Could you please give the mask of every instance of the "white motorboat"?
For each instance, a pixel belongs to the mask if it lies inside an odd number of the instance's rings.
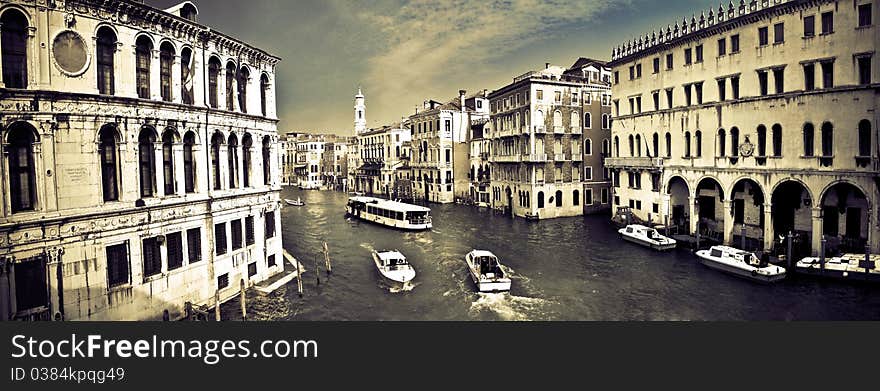
[[[387,282],[397,286],[402,286],[415,278],[416,273],[413,267],[408,262],[403,254],[396,250],[390,250],[374,251],[372,253],[373,260],[379,272]]]
[[[699,250],[696,254],[699,258],[702,264],[711,268],[756,281],[763,282],[775,282],[785,278],[786,270],[780,266],[763,264],[754,253],[749,252],[726,246],[714,246],[707,250]]]
[[[296,206],[304,206],[305,204],[305,202],[303,201],[298,197],[296,200],[288,199],[283,200],[289,205]]]
[[[395,228],[407,230],[427,230],[432,228],[432,221],[429,208],[393,201],[370,197],[350,197],[346,207],[346,213],[350,216],[363,220]]]
[[[492,252],[481,250],[473,250],[465,256],[465,261],[468,267],[469,272],[479,292],[500,292],[509,291],[511,287],[511,279],[507,277],[502,269],[499,259]]]
[[[624,228],[619,229],[618,231],[621,237],[625,240],[648,247],[660,251],[675,249],[677,244],[675,240],[662,235],[653,228],[640,225],[629,225]]]
[[[880,271],[874,268],[866,269],[864,267],[865,254],[844,254],[837,257],[826,257],[823,266],[822,261],[819,257],[807,257],[797,262],[795,271],[799,273],[846,280],[855,280],[880,282]],[[880,261],[880,255],[872,254],[868,257],[876,266]]]

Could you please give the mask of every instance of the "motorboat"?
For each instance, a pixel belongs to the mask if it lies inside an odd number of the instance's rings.
[[[301,200],[302,199],[298,197],[296,200],[288,199],[284,199],[284,200],[288,205],[297,206],[304,206],[305,204],[305,202]]]
[[[465,261],[470,275],[479,292],[502,292],[509,291],[511,287],[511,279],[507,277],[502,269],[499,259],[492,252],[483,250],[473,250],[465,256]]]
[[[677,245],[676,241],[660,234],[656,229],[640,225],[629,225],[624,228],[619,229],[618,232],[624,240],[645,246],[660,251],[675,249]]]
[[[873,263],[869,268],[865,268],[865,254],[844,254],[836,257],[826,257],[823,263],[820,257],[807,257],[797,262],[795,271],[799,273],[845,280],[856,280],[863,281],[880,282],[880,270],[875,269],[880,261],[880,255],[874,254],[869,254],[869,260]]]
[[[377,269],[386,281],[396,286],[402,286],[414,279],[416,274],[415,270],[402,253],[396,250],[382,250],[380,251],[372,250],[372,256]]]
[[[785,268],[775,265],[765,264],[753,253],[726,246],[712,246],[710,249],[697,251],[696,254],[699,258],[702,264],[711,268],[731,274],[756,281],[763,282],[775,282],[784,279],[786,274]]]
[[[359,219],[394,228],[417,231],[418,230],[427,230],[432,228],[432,219],[430,213],[430,208],[395,201],[387,200],[371,197],[350,197],[346,207],[346,214]]]

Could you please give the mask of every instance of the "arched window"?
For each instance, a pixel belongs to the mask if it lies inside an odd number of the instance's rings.
[[[725,157],[726,155],[726,133],[724,129],[719,129],[718,134],[718,153],[720,157]]]
[[[609,157],[610,155],[610,140],[606,139],[605,138],[602,142],[602,157]]]
[[[571,125],[569,126],[576,128],[580,128],[580,116],[578,112],[574,110],[571,114]]]
[[[731,142],[731,157],[737,157],[739,153],[739,131],[737,127],[733,127],[730,132]]]
[[[672,146],[671,144],[672,140],[671,135],[668,131],[665,136],[666,152],[666,156],[667,158],[671,158],[672,154]]]
[[[615,136],[614,141],[614,150],[615,148],[614,156],[616,157],[620,157],[620,155],[619,148],[620,150],[619,141],[619,137],[617,136]]]
[[[822,157],[833,157],[833,125],[829,122],[824,122],[821,129],[822,149]]]
[[[652,137],[652,141],[653,155],[655,157],[659,157],[659,137],[658,133],[655,132]]]
[[[219,75],[221,67],[220,60],[213,56],[209,61],[208,70],[208,94],[209,104],[211,108],[219,108]]]
[[[260,91],[261,95],[261,108],[263,117],[268,115],[267,96],[268,91],[269,87],[269,80],[268,75],[264,74],[261,77],[261,87]]]
[[[602,129],[608,129],[608,117],[606,114],[602,114]]]
[[[194,158],[195,135],[193,132],[189,132],[184,136],[183,153],[184,168],[185,190],[186,193],[195,193],[196,164]]]
[[[111,28],[105,26],[100,28],[97,33],[96,52],[97,76],[97,85],[99,94],[108,95],[115,95],[115,55],[117,42],[117,38],[114,32]]]
[[[767,133],[767,128],[763,125],[759,125],[757,129],[757,144],[758,142],[757,150],[757,156],[763,157],[767,156],[767,137],[766,139]]]
[[[176,183],[175,179],[174,158],[174,145],[176,137],[174,129],[169,128],[162,134],[162,148],[163,170],[164,194],[169,195],[175,194]]]
[[[534,120],[534,125],[537,126],[544,126],[545,122],[544,117],[544,112],[540,110],[536,110]]]
[[[629,135],[628,137],[629,147],[629,155],[630,157],[634,157],[635,155],[634,137],[633,135]]]
[[[858,134],[859,156],[864,157],[868,157],[872,156],[871,144],[872,136],[871,123],[866,119],[860,121],[858,127]]]
[[[146,36],[142,36],[136,40],[136,78],[138,97],[145,99],[150,99],[151,95],[150,87],[151,81],[150,75],[151,61],[151,54],[153,47],[152,42]]]
[[[252,137],[249,133],[246,133],[243,138],[242,143],[243,177],[243,186],[247,188],[251,186],[251,181],[250,179],[252,171],[252,165],[251,150],[253,146],[253,142]]]
[[[28,22],[24,14],[15,9],[11,9],[4,12],[0,18],[0,55],[2,55],[2,63],[3,83],[6,88],[27,88],[28,81],[27,62]]]
[[[685,148],[685,157],[691,157],[691,134],[688,130],[688,132],[685,132],[684,138]]]
[[[101,166],[103,199],[105,202],[110,201],[119,201],[119,188],[118,163],[117,134],[116,127],[112,125],[106,125],[101,128],[99,136],[99,151]]]
[[[264,184],[268,186],[271,185],[271,162],[270,158],[271,154],[271,147],[270,138],[267,136],[263,138],[262,152],[263,168],[263,174]]]
[[[700,130],[695,131],[695,156],[697,157],[701,157],[702,155],[702,134]]]
[[[222,179],[220,163],[220,155],[221,147],[224,143],[224,139],[221,133],[217,132],[212,138],[211,145],[211,162],[213,174],[213,190],[222,190]]]
[[[575,206],[579,206],[580,204],[580,193],[578,190],[574,190],[573,193],[573,205]]]
[[[592,142],[590,138],[584,140],[584,154],[588,155],[589,156],[593,154],[592,149]],[[572,154],[576,154],[579,152],[575,146],[573,149]]]
[[[11,208],[13,213],[25,211],[35,211],[37,199],[36,186],[36,173],[34,151],[34,144],[38,141],[35,129],[26,123],[16,123],[9,127],[7,138],[7,161],[10,177]]]
[[[773,157],[782,157],[782,134],[783,130],[780,124],[775,124],[772,128],[772,135]]]
[[[562,207],[563,205],[563,193],[561,190],[557,190],[555,194],[555,203],[556,207]]]
[[[184,104],[190,105],[194,104],[194,79],[195,75],[194,62],[194,57],[191,49],[186,47],[181,50],[181,99]]]
[[[234,98],[235,86],[235,82],[237,73],[235,64],[231,62],[228,62],[225,71],[226,73],[225,78],[226,86],[225,84],[226,98],[226,109],[229,111],[235,111],[235,102]]]
[[[563,126],[562,119],[562,115],[560,111],[556,110],[553,114],[553,126],[556,127],[561,127]]]
[[[640,135],[636,135],[635,138],[636,152],[636,156],[641,157],[642,155],[641,141],[641,137]]]
[[[148,198],[155,196],[155,165],[154,144],[156,140],[155,132],[149,128],[143,128],[140,133],[138,147],[140,182],[140,192],[141,198]]]
[[[172,101],[172,69],[174,61],[175,53],[174,47],[168,42],[163,42],[160,46],[160,91],[162,100],[168,102]]]
[[[584,116],[584,127],[590,129],[592,128],[591,115],[591,113],[585,113]]]
[[[238,187],[238,140],[236,134],[230,134],[228,141],[227,150],[229,181],[229,188],[233,189]]]
[[[238,74],[238,90],[239,106],[242,113],[247,113],[247,87],[249,83],[250,76],[249,71],[246,67],[242,67]]]
[[[538,198],[537,200],[538,204],[538,208],[544,208],[545,201],[544,200],[544,194],[541,190],[541,192],[538,192]]]
[[[814,156],[815,152],[815,136],[814,125],[811,123],[806,123],[803,128],[803,139],[804,157],[810,157]]]

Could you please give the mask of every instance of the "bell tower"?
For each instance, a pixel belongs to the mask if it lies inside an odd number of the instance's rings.
[[[363,133],[367,130],[365,113],[365,98],[359,86],[357,95],[355,97],[355,107],[354,105],[355,112],[354,129],[356,135]]]

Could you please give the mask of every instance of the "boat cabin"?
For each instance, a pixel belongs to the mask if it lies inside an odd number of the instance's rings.
[[[385,251],[383,252],[377,252],[377,253],[382,265],[381,266],[386,268],[389,270],[396,270],[396,269],[410,266],[403,254],[397,251]]]
[[[504,274],[496,257],[488,254],[479,254],[479,253],[473,256],[474,261],[474,265],[478,267],[480,274],[490,277],[503,277]]]
[[[711,248],[709,255],[715,258],[731,258],[737,261],[739,261],[751,266],[759,267],[764,266],[763,262],[754,254],[750,252],[744,251],[730,247],[720,246],[715,246]]]

